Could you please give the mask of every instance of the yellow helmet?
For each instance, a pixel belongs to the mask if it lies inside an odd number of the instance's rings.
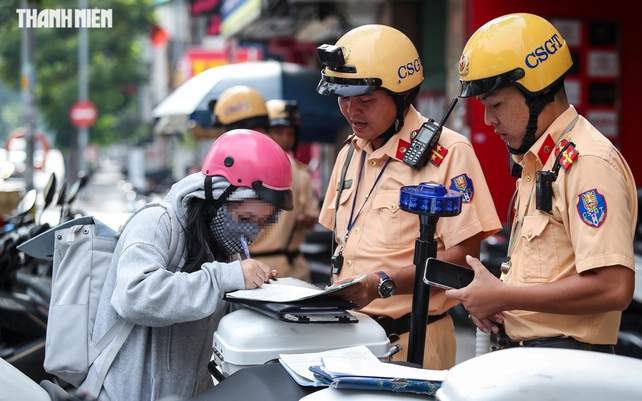
[[[268,111],[270,126],[279,126],[279,125],[300,127],[301,123],[301,116],[298,109],[298,105],[296,101],[288,101],[281,99],[274,99],[266,102],[266,106]]]
[[[263,96],[256,90],[247,86],[240,85],[231,87],[222,92],[215,104],[213,111],[215,122],[215,126],[223,126],[226,130],[241,129],[268,128],[269,124],[268,113]]]
[[[561,80],[572,66],[572,58],[567,44],[555,27],[548,21],[536,15],[524,13],[516,13],[503,16],[490,21],[478,29],[467,42],[460,59],[459,67],[460,83],[459,96],[464,98],[481,95],[513,84],[527,95],[541,95]]]
[[[316,90],[322,95],[347,96],[359,96],[377,89],[383,89],[394,95],[404,94],[420,86],[423,80],[423,68],[417,51],[414,45],[408,37],[398,30],[388,26],[371,24],[358,27],[350,31],[340,38],[335,45],[322,45],[317,50],[320,62],[325,67],[322,71],[322,77]]]

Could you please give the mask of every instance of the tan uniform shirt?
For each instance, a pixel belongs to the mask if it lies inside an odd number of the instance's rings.
[[[418,171],[400,161],[410,141],[412,131],[418,129],[425,119],[411,106],[401,131],[395,135],[380,149],[374,150],[368,141],[357,138],[353,139],[355,150],[347,172],[337,214],[337,237],[339,248],[343,247],[344,263],[339,278],[395,269],[413,264],[415,241],[419,234],[419,216],[399,209],[400,187],[405,186],[415,186],[423,182],[435,182],[454,189],[459,185],[460,191],[466,192],[467,199],[463,204],[461,214],[455,217],[440,218],[437,227],[438,251],[449,248],[481,232],[488,236],[498,231],[501,227],[487,184],[471,144],[465,137],[444,127],[439,143],[447,151],[439,167],[429,163]],[[339,154],[335,164],[319,219],[323,226],[333,230],[336,191],[348,149],[346,145]],[[413,295],[395,295],[387,299],[376,299],[362,311],[372,315],[385,315],[396,319],[410,312]],[[429,315],[441,314],[457,302],[445,299],[444,291],[433,287],[430,292]],[[346,242],[343,241],[354,202],[354,216],[359,214]],[[392,158],[368,199],[366,198],[385,163]],[[359,175],[363,151],[367,154],[361,179]],[[358,185],[357,200],[354,195]]]
[[[522,177],[517,183],[519,190],[515,213],[514,250],[511,255],[511,268],[504,280],[508,284],[518,286],[551,282],[602,266],[621,265],[634,269],[633,240],[637,215],[637,190],[631,170],[617,149],[581,115],[571,130],[561,138],[563,132],[578,115],[572,106],[559,117],[524,155],[514,157],[523,167]],[[596,344],[616,344],[621,312],[616,311],[590,315],[562,315],[525,311],[503,311],[506,333],[512,340],[519,341],[545,337],[570,336],[581,341]],[[555,160],[554,145],[564,140],[573,142],[579,155],[566,171],[563,167],[552,186],[554,194],[551,213],[536,210],[535,171],[552,169]]]
[[[277,270],[281,277],[293,277],[309,280],[309,271],[294,271],[298,270],[306,270],[305,261],[302,254],[296,264],[296,269],[289,262],[284,251],[295,252],[305,240],[305,233],[295,229],[300,215],[310,216],[316,219],[319,214],[319,201],[313,190],[311,183],[311,178],[306,166],[301,164],[290,156],[293,174],[292,185],[294,207],[292,211],[282,211],[276,223],[266,227],[249,247],[251,256],[265,263],[272,268]],[[281,251],[281,254],[261,257],[260,254],[268,254]]]

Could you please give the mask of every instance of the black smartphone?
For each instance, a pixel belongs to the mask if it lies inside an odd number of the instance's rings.
[[[462,288],[471,283],[474,278],[474,272],[471,268],[467,268],[459,265],[444,261],[435,258],[429,257],[426,262],[424,274],[424,282],[427,284],[446,289],[457,289]]]

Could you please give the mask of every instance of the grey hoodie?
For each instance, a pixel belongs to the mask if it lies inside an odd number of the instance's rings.
[[[136,325],[123,345],[107,375],[98,400],[131,401],[155,400],[172,395],[184,399],[190,398],[212,386],[212,381],[206,366],[211,359],[213,335],[226,310],[227,303],[221,299],[226,292],[245,288],[240,262],[222,263],[215,262],[203,264],[201,269],[192,273],[181,272],[179,266],[167,266],[173,255],[168,255],[171,227],[167,211],[160,206],[146,209],[135,215],[125,228],[117,244],[99,303],[92,341],[97,342],[120,316]],[[172,205],[181,226],[178,249],[184,250],[184,232],[187,202],[193,197],[204,199],[204,175],[199,172],[186,177],[174,185],[164,200]],[[81,389],[92,390],[109,346],[90,369]],[[229,184],[223,177],[213,177],[213,196],[216,200]],[[250,188],[240,188],[230,196],[230,200],[242,200],[256,196]],[[185,255],[182,255],[180,266],[184,265]]]

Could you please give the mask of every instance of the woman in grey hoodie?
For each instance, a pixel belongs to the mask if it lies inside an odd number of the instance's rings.
[[[97,313],[92,340],[100,339],[120,315],[135,325],[116,357],[105,378],[98,400],[157,400],[171,395],[186,400],[213,386],[207,367],[211,358],[213,335],[228,307],[222,296],[229,291],[257,288],[274,275],[267,265],[253,259],[235,260],[242,249],[242,236],[249,244],[266,225],[276,221],[279,210],[292,210],[291,165],[285,152],[267,136],[252,130],[234,130],[223,134],[212,146],[205,160],[202,171],[185,177],[173,186],[165,199],[172,207],[181,226],[178,249],[182,250],[181,262],[175,266],[169,265],[173,257],[168,250],[172,234],[169,213],[162,207],[147,208],[136,215],[125,228],[118,242],[105,283]],[[92,390],[109,346],[92,366],[80,390]]]

